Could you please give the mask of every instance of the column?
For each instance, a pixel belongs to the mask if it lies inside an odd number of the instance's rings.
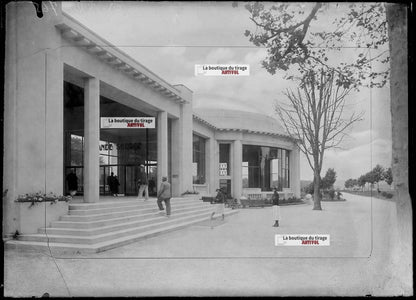
[[[168,176],[168,126],[167,111],[162,111],[158,112],[157,121],[157,167],[158,165],[157,172],[157,187],[158,189],[162,181],[162,176]]]
[[[171,133],[171,165],[172,175],[171,179],[172,197],[176,197],[180,196],[181,190],[180,178],[181,154],[180,148],[181,142],[180,119],[174,119],[171,123],[172,128]]]
[[[300,198],[300,150],[298,146],[296,145],[290,153],[289,161],[290,183],[290,187],[292,191],[294,194],[294,196]]]
[[[100,103],[99,94],[99,80],[96,78],[88,78],[85,80],[84,93],[84,202],[99,202],[99,136],[100,132],[99,123],[99,107]]]
[[[240,198],[242,193],[242,145],[241,140],[235,140],[233,144],[233,159],[232,180],[232,196],[235,198]]]
[[[180,154],[181,158],[180,159],[181,162],[180,169],[181,193],[188,191],[192,191],[193,189],[192,165],[193,159],[193,128],[192,103],[183,103],[181,108],[180,129],[181,135]]]

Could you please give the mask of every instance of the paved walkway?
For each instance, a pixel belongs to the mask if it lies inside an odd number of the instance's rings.
[[[346,194],[347,202],[322,202],[323,211],[313,211],[310,205],[281,206],[281,227],[274,229],[271,207],[242,209],[239,214],[229,217],[224,221],[204,222],[179,231],[173,232],[100,253],[67,257],[53,257],[33,252],[20,252],[9,250],[5,252],[5,296],[42,296],[46,291],[52,296],[214,296],[222,295],[231,296],[329,296],[400,295],[409,287],[404,287],[394,272],[394,260],[391,256],[395,233],[395,206],[393,202]],[[275,247],[274,235],[279,233],[316,234],[331,234],[331,247]]]

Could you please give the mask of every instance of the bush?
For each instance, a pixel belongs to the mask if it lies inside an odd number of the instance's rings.
[[[391,199],[393,196],[393,194],[388,192],[383,191],[381,194],[382,196],[388,199]]]
[[[334,189],[330,189],[328,192],[329,196],[331,200],[334,200],[335,196],[335,190]]]
[[[187,195],[190,194],[188,195],[195,194],[199,194],[199,192],[195,191],[190,191],[188,190],[181,194],[182,195]]]

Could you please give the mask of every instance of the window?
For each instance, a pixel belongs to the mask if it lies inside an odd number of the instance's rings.
[[[78,135],[72,134],[70,134],[70,165],[73,166],[82,166],[83,164],[83,137]]]
[[[205,184],[205,139],[196,135],[193,135],[193,168],[192,172],[193,176],[193,183],[196,184]]]
[[[242,179],[243,188],[261,188],[262,191],[270,191],[276,186],[280,190],[289,187],[289,151],[284,149],[269,147],[247,145],[243,145]]]
[[[116,143],[112,143],[107,141],[99,141],[99,145],[100,165],[116,165],[118,160],[117,147]]]
[[[219,176],[230,176],[230,144],[220,144],[219,147]]]

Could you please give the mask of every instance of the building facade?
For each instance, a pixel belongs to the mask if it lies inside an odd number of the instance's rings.
[[[36,16],[33,3],[18,2],[7,5],[6,37],[3,186],[7,193],[3,199],[3,234],[13,233],[19,225],[15,199],[21,194],[41,191],[45,193],[67,194],[68,188],[65,177],[74,170],[79,180],[78,191],[86,202],[98,202],[101,195],[109,194],[106,178],[112,172],[120,178],[119,194],[137,195],[138,165],[145,165],[149,180],[150,193],[155,194],[163,176],[168,176],[174,197],[188,191],[198,191],[202,194],[214,194],[217,187],[224,187],[231,197],[239,198],[246,189],[254,188],[268,192],[274,185],[283,191],[290,191],[296,196],[300,196],[299,171],[299,150],[296,143],[284,134],[282,128],[270,118],[255,114],[232,111],[226,112],[218,119],[215,112],[192,110],[193,92],[184,85],[172,85],[63,12],[57,2],[53,8],[46,11],[41,19]],[[132,128],[102,125],[108,119],[124,122],[131,121],[138,126]],[[152,127],[143,123],[142,119],[151,120]]]

